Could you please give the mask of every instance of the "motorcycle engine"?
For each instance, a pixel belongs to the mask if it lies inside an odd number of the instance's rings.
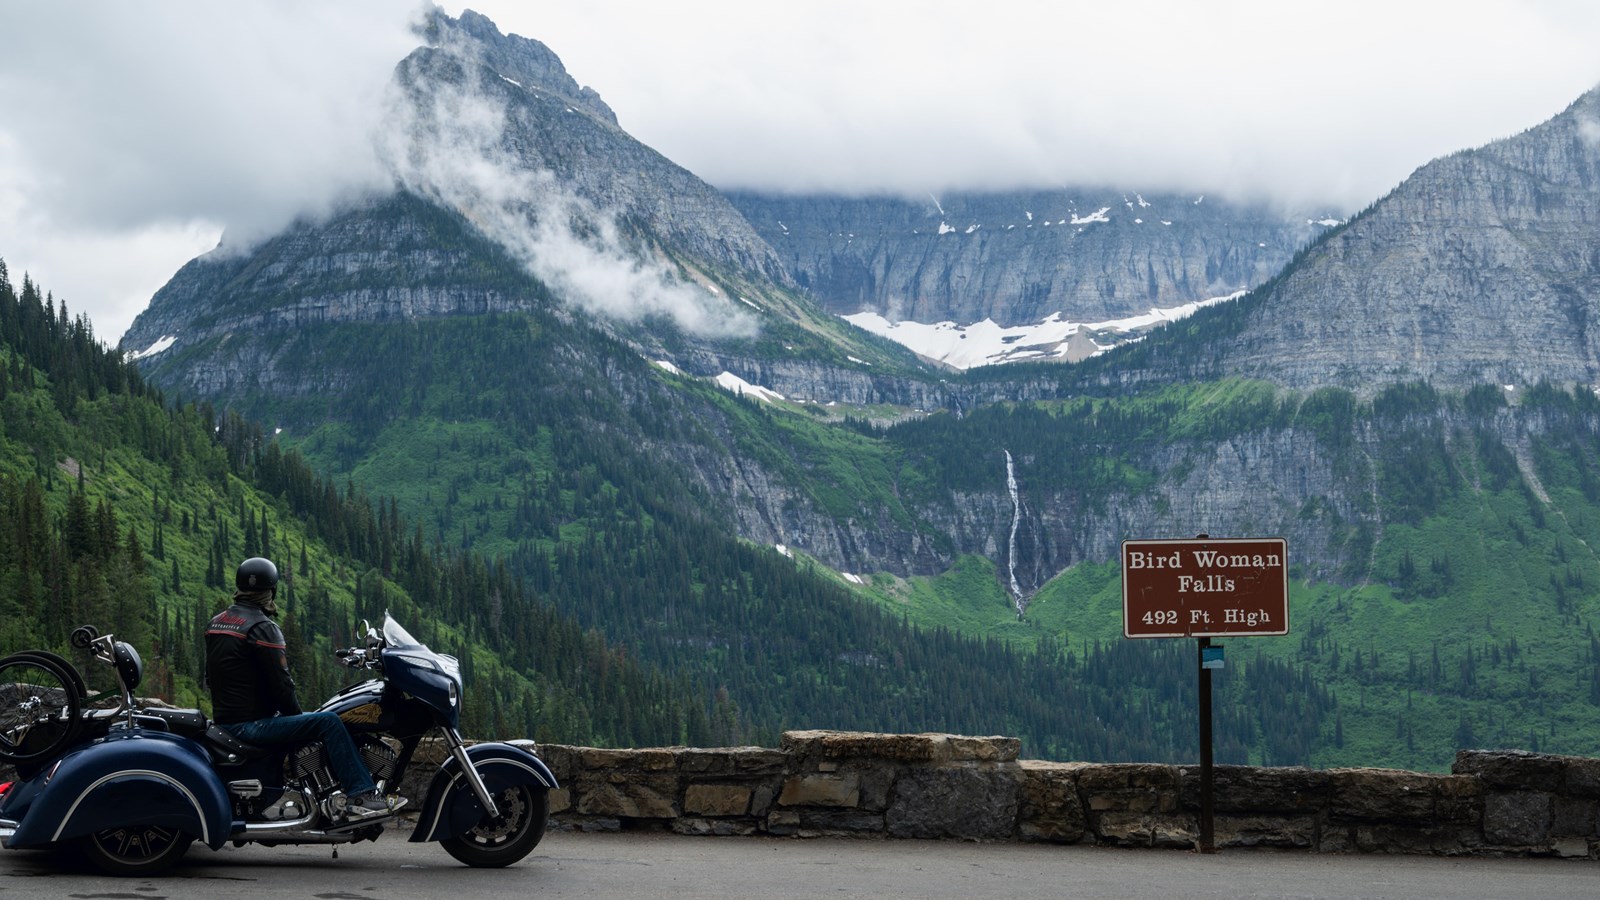
[[[319,741],[299,748],[295,753],[290,763],[290,770],[292,779],[307,786],[314,795],[325,794],[337,788],[337,781],[327,763],[323,745]]]
[[[390,744],[376,737],[364,736],[358,740],[358,750],[363,763],[371,774],[375,784],[386,790],[392,790],[394,786],[392,782],[398,762],[398,753]]]

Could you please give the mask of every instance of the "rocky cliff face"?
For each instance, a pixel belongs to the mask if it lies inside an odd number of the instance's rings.
[[[1070,487],[1032,481],[1033,453],[1014,447],[1021,513],[1014,559],[1008,546],[1013,509],[1002,452],[994,452],[991,489],[953,491],[937,503],[914,508],[918,527],[906,527],[886,511],[858,519],[838,520],[818,510],[803,494],[738,458],[691,468],[713,494],[726,498],[741,534],[755,541],[799,548],[846,572],[888,571],[903,576],[936,574],[947,570],[960,555],[977,554],[995,562],[1002,572],[1013,572],[1025,598],[1068,567],[1117,559],[1121,540],[1128,535],[1186,535],[1196,533],[1283,536],[1310,578],[1334,578],[1364,567],[1369,545],[1354,538],[1361,527],[1373,528],[1370,502],[1376,473],[1369,468],[1336,473],[1325,447],[1307,430],[1245,432],[1222,443],[1186,442],[1150,449],[1139,464],[1159,476],[1149,491],[1094,501]],[[1381,435],[1368,435],[1368,449],[1382,443]]]
[[[1513,137],[1431,162],[1363,214],[1319,243],[1258,305],[1243,333],[1223,349],[1225,370],[1303,389],[1337,383],[1365,392],[1396,381],[1426,380],[1441,388],[1486,383],[1527,386],[1545,378],[1563,384],[1600,384],[1600,191],[1600,91],[1592,91],[1546,123]]]
[[[1325,210],[1293,215],[1205,196],[1159,195],[1086,188],[1065,190],[998,193],[958,193],[922,199],[768,195],[736,191],[730,198],[816,300],[837,315],[874,311],[893,321],[973,323],[987,319],[1006,326],[1036,323],[1056,312],[1069,322],[1102,322],[1230,294],[1258,285],[1280,270],[1297,250],[1336,222]]]

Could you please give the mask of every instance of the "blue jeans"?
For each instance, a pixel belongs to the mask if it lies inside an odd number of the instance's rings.
[[[223,726],[226,730],[245,742],[264,746],[297,745],[318,741],[324,745],[329,765],[348,795],[353,797],[376,790],[370,774],[360,760],[353,742],[339,717],[331,712],[313,712],[287,716],[279,716]]]

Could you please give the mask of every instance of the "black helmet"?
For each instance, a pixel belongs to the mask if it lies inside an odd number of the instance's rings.
[[[275,596],[279,575],[276,565],[266,558],[254,557],[241,562],[236,572],[236,586],[239,591],[253,592],[271,590]]]

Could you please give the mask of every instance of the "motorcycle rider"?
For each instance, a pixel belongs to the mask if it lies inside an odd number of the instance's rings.
[[[390,816],[404,800],[393,805],[377,790],[340,718],[332,712],[302,712],[288,667],[285,638],[273,618],[277,611],[275,600],[279,574],[274,562],[255,556],[242,562],[236,572],[236,589],[232,605],[213,618],[205,631],[206,673],[213,702],[213,720],[243,741],[264,746],[322,742],[329,764],[349,798],[345,815],[356,821]]]

